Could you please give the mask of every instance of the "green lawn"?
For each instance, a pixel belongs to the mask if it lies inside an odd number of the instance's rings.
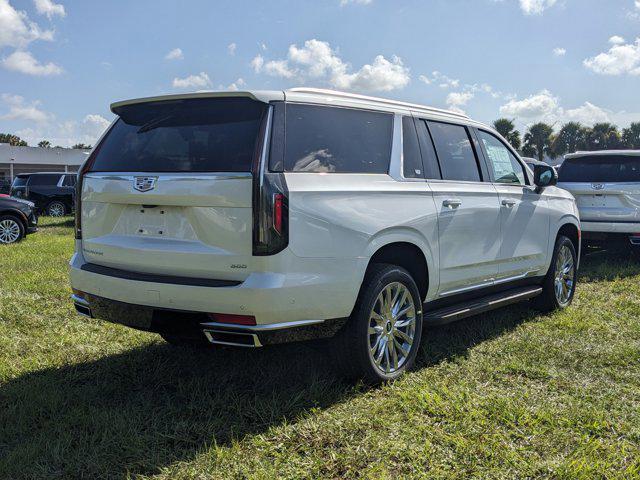
[[[575,304],[567,311],[544,317],[522,305],[426,332],[416,371],[393,384],[373,389],[335,379],[322,354],[305,345],[257,350],[212,349],[203,351],[172,348],[155,336],[76,316],[70,303],[66,264],[73,248],[71,219],[43,220],[41,231],[17,245],[0,248],[0,479],[37,478],[351,478],[640,478],[640,262],[632,257],[602,253],[585,257]]]

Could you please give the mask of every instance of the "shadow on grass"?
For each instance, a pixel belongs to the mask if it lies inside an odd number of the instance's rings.
[[[121,353],[106,355],[98,360],[25,374],[0,386],[0,478],[56,477],[61,478],[119,478],[137,474],[154,474],[164,467],[179,461],[188,461],[213,445],[225,446],[248,435],[266,433],[270,428],[303,418],[317,409],[323,409],[361,394],[366,388],[337,379],[324,354],[304,344],[252,350],[217,349],[207,350],[179,349],[156,343]],[[445,360],[467,355],[473,346],[502,335],[536,316],[526,303],[443,327],[426,329],[417,364],[418,368],[429,368]],[[592,257],[583,262],[589,278],[606,278],[610,268],[618,261]],[[638,267],[632,263],[622,269],[629,275],[637,273]]]
[[[39,217],[39,228],[45,230],[49,228],[55,228],[66,227],[64,228],[74,227],[75,220],[73,216],[68,216],[64,217]]]
[[[606,249],[593,249],[589,250],[581,256],[581,266],[579,274],[579,282],[608,281],[636,276],[640,274],[640,251],[634,248],[628,247],[623,248],[617,247]]]

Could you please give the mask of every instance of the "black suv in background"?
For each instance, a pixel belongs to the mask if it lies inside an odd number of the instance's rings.
[[[37,218],[34,209],[34,203],[23,200],[7,197],[0,197],[0,245],[15,243],[20,241],[27,235],[37,231]]]
[[[29,174],[20,174],[15,177],[12,185],[10,195],[16,197],[25,199],[34,203],[38,211],[50,216],[59,217],[69,214],[73,211],[74,205],[76,178],[76,173],[33,173]]]

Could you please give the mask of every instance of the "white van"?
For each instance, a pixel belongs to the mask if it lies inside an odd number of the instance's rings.
[[[210,343],[251,347],[294,341],[333,337],[332,350],[345,370],[374,382],[394,379],[413,365],[424,326],[446,323],[515,302],[534,298],[541,309],[568,307],[575,291],[580,245],[580,226],[573,196],[555,186],[556,175],[552,167],[536,167],[535,175],[496,131],[457,113],[384,99],[316,89],[186,94],[125,101],[111,105],[118,118],[94,149],[78,177],[76,251],[70,263],[74,305],[82,314],[154,332],[174,344]]]

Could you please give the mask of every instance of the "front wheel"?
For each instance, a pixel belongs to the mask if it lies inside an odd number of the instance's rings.
[[[19,242],[25,235],[24,225],[15,217],[11,215],[0,216],[0,244],[11,244]]]
[[[574,246],[570,239],[562,235],[557,238],[550,268],[542,284],[543,290],[542,294],[534,299],[534,306],[541,311],[551,311],[568,307],[572,302],[575,292],[577,276],[577,254]]]
[[[368,272],[363,283],[356,306],[347,325],[334,339],[333,354],[336,366],[340,371],[365,380],[371,383],[380,383],[398,378],[413,366],[419,348],[422,331],[422,306],[420,294],[414,280],[406,270],[398,266],[383,264],[375,264]]]

